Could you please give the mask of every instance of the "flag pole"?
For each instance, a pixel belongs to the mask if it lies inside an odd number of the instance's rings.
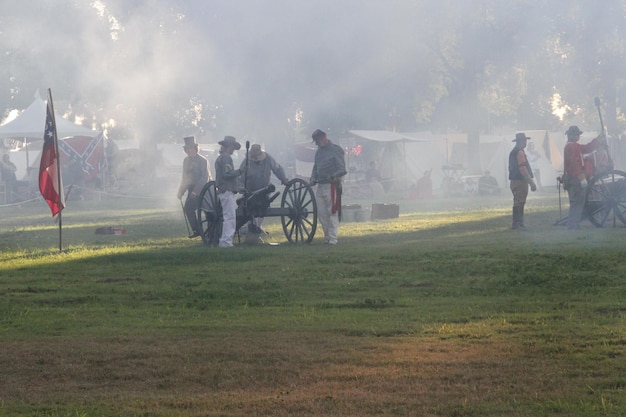
[[[48,92],[48,102],[46,108],[46,120],[44,132],[44,143],[41,156],[39,175],[39,188],[42,195],[46,201],[52,212],[53,217],[57,216],[55,220],[59,225],[59,251],[62,252],[62,211],[65,205],[59,154],[57,129],[51,90],[49,87]]]
[[[53,125],[54,143],[54,152],[56,156],[57,160],[56,166],[57,174],[56,178],[57,182],[57,187],[59,198],[59,202],[61,202],[63,193],[61,175],[61,164],[59,151],[58,146],[58,138],[56,126],[56,122],[55,120]],[[59,251],[62,252],[62,210],[60,210],[58,214],[59,236]],[[54,119],[55,116],[54,107],[52,97],[51,89],[48,87],[48,96],[51,112]]]

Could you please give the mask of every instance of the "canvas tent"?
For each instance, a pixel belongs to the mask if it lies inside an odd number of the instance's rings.
[[[370,155],[370,159],[378,162],[382,176],[386,178],[391,178],[395,188],[405,189],[415,184],[426,171],[431,171],[431,177],[434,188],[438,188],[443,180],[442,167],[449,164],[449,139],[466,140],[466,134],[447,135],[443,134],[434,134],[430,132],[395,132],[383,131],[351,130],[350,133],[360,138],[370,141],[372,145],[381,148],[378,152]]]
[[[43,140],[46,115],[46,102],[37,96],[30,106],[23,111],[17,118],[1,126],[0,127],[0,138],[28,139],[29,141],[38,140]],[[63,118],[57,114],[56,117],[57,133],[59,138],[78,136],[97,136],[98,132],[78,125]]]
[[[402,169],[406,169],[406,177],[409,184],[413,184],[426,171],[431,170],[431,179],[435,189],[441,188],[445,178],[449,173],[444,172],[444,167],[459,167],[458,175],[466,177],[469,173],[464,170],[469,166],[468,155],[468,135],[464,133],[443,133],[439,134],[426,131],[419,132],[353,131],[349,131],[360,137],[383,144],[385,149],[380,157],[380,165],[394,165],[393,176],[397,178],[404,174]],[[562,153],[563,145],[562,134],[552,133],[545,130],[528,130],[524,132],[530,137],[536,152],[536,158],[533,162],[535,167],[541,174],[543,186],[553,186],[556,182],[556,177],[562,169],[563,160]],[[517,132],[509,132],[501,134],[480,136],[480,145],[481,171],[490,171],[502,188],[508,185],[508,156],[513,146],[512,140]],[[403,161],[405,167],[398,167],[397,160]]]
[[[37,163],[43,142],[47,103],[36,95],[34,101],[15,119],[5,124],[0,127],[0,140],[10,139],[23,141],[26,145],[23,151],[11,152],[10,156],[12,161],[18,168],[16,174],[19,179],[28,179],[28,169]],[[68,138],[84,138],[69,141],[66,148],[69,152],[70,147],[82,152],[78,157],[75,151],[70,157],[75,158],[81,157],[85,161],[89,158],[92,163],[94,156],[90,154],[96,149],[99,155],[102,144],[102,133],[80,126],[65,119],[57,114],[56,118],[57,132],[59,139]],[[90,146],[79,143],[89,141],[91,137],[98,141]],[[27,145],[31,142],[37,142],[37,146]],[[83,155],[86,150],[90,155]]]
[[[532,168],[540,178],[542,186],[555,186],[559,169],[562,169],[562,154],[559,145],[552,140],[550,132],[543,130],[525,130],[524,133],[532,139],[528,141],[526,152]],[[508,160],[509,154],[515,145],[513,142],[516,132],[509,132],[501,134],[480,135],[479,151],[482,171],[490,171],[491,175],[495,177],[501,187],[506,187],[508,183]],[[451,146],[451,159],[462,163],[467,167],[467,141],[454,141]]]
[[[368,155],[370,159],[377,162],[383,178],[391,180],[394,187],[405,189],[416,182],[426,168],[426,162],[430,163],[435,159],[444,159],[438,144],[438,138],[410,133],[375,130],[350,130],[349,133],[359,138],[368,141],[381,149]]]

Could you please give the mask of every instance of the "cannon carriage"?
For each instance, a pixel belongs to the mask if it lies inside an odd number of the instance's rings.
[[[280,208],[271,206],[280,194],[273,184],[253,192],[246,192],[237,201],[238,207],[236,213],[236,233],[246,224],[254,224],[252,220],[259,217],[280,217],[283,231],[289,243],[310,243],[314,237],[317,226],[317,207],[313,190],[308,183],[300,179],[293,179],[285,185],[280,202]],[[209,181],[203,188],[200,194],[197,215],[201,229],[203,242],[211,246],[217,245],[222,234],[223,218],[222,208],[217,193],[215,181]]]
[[[586,192],[586,199],[582,217],[583,220],[589,220],[595,227],[618,226],[626,226],[626,172],[618,170],[610,170],[602,173],[598,173],[590,178]]]

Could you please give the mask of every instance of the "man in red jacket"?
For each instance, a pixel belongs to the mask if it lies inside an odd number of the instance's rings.
[[[564,170],[566,178],[565,182],[565,186],[568,193],[569,203],[569,210],[567,224],[568,229],[578,229],[582,214],[586,198],[586,189],[588,185],[588,180],[582,155],[591,153],[605,143],[604,135],[600,135],[587,144],[580,144],[579,142],[582,132],[577,126],[570,126],[566,133],[568,141],[564,149]]]

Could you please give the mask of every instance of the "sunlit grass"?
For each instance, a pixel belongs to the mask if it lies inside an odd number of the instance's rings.
[[[527,209],[528,233],[510,231],[510,200],[475,201],[400,202],[401,214],[397,219],[341,224],[339,246],[329,247],[316,238],[311,245],[288,245],[278,219],[266,219],[267,240],[279,243],[222,250],[188,239],[179,206],[117,210],[91,207],[67,212],[64,221],[64,251],[58,252],[54,222],[34,208],[25,207],[22,213],[5,213],[0,220],[0,381],[0,414],[8,416],[133,416],[366,415],[483,416],[519,415],[622,416],[625,409],[626,290],[621,249],[626,242],[624,228],[596,229],[589,225],[574,233],[552,225],[559,213],[554,198],[535,198]],[[95,235],[96,227],[115,226],[127,227],[127,235]]]

